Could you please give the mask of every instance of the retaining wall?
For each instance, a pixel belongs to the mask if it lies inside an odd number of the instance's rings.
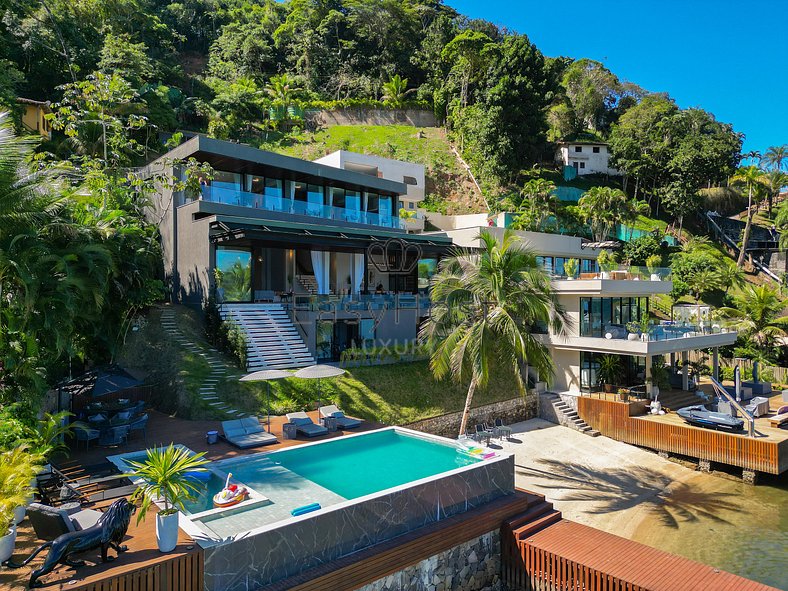
[[[458,545],[449,550],[439,553],[420,562],[360,588],[359,591],[393,591],[398,590],[421,591],[478,591],[499,583],[501,568],[501,555],[500,530],[496,529],[467,542]]]
[[[410,125],[416,127],[437,127],[437,122],[433,113],[427,110],[413,109],[384,109],[362,108],[346,108],[346,109],[311,111],[305,113],[306,120],[318,126],[324,127],[338,125]]]
[[[475,424],[485,422],[492,423],[496,418],[500,418],[507,425],[527,420],[537,416],[537,399],[535,395],[529,393],[528,398],[519,397],[499,402],[472,408],[467,428],[472,429]],[[461,421],[462,411],[459,411],[425,419],[406,425],[409,428],[437,435],[453,438],[457,436]]]

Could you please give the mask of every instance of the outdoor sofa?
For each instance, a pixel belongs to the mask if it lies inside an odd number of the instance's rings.
[[[276,443],[277,439],[275,435],[267,432],[256,417],[245,417],[247,418],[223,421],[222,426],[224,437],[228,442],[242,449]]]
[[[71,503],[58,507],[54,507],[38,503],[31,503],[27,509],[27,516],[38,538],[47,541],[53,540],[61,535],[72,532],[84,530],[96,524],[102,515],[100,511],[89,509],[81,509],[80,503]]]
[[[328,430],[326,427],[315,424],[305,411],[286,414],[288,421],[296,425],[297,432],[299,432],[308,437],[313,437],[327,434]]]
[[[361,425],[363,421],[345,416],[343,412],[335,405],[327,405],[319,408],[320,415],[324,418],[335,418],[339,429],[349,429],[357,427]]]

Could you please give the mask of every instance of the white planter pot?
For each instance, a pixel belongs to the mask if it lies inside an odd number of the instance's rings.
[[[629,333],[627,337],[628,340],[631,341],[635,341],[639,340],[640,336],[636,333]]]
[[[652,281],[661,281],[661,279],[659,275],[657,274],[651,274],[650,279]]]
[[[26,511],[27,506],[25,505],[14,508],[14,517],[13,524],[15,525],[21,522],[24,518]]]
[[[608,272],[606,271],[602,271],[601,274],[601,279],[609,279],[610,276]]]
[[[17,534],[15,525],[14,527],[13,525],[6,535],[0,538],[0,562],[3,562],[9,559],[13,553]]]
[[[178,535],[178,512],[173,514],[163,516],[160,514],[156,514],[156,536],[158,548],[160,552],[169,552],[175,549],[177,545]]]

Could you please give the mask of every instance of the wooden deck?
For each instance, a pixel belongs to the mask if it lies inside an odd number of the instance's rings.
[[[61,567],[41,580],[50,589],[60,591],[195,591],[202,588],[203,555],[197,544],[181,530],[178,546],[175,551],[164,555],[158,551],[155,536],[155,518],[153,512],[138,527],[134,516],[124,542],[130,549],[116,560],[106,564],[100,564],[100,554],[96,552],[80,556],[89,564],[79,569]],[[209,460],[218,460],[239,455],[263,452],[343,436],[342,431],[311,439],[300,436],[294,440],[283,440],[281,427],[286,421],[286,417],[271,417],[271,430],[279,439],[279,443],[243,450],[222,441],[211,446],[206,443],[205,433],[210,430],[221,430],[220,421],[191,421],[172,417],[150,410],[147,437],[147,444],[140,435],[121,447],[109,448],[72,449],[70,458],[60,464],[64,471],[74,478],[91,476],[91,467],[106,462],[106,456],[137,451],[171,442],[180,443],[195,451],[204,451]],[[0,568],[0,589],[12,591],[24,589],[32,569],[39,568],[47,552],[43,552],[28,567],[15,570]],[[21,563],[40,543],[26,519],[20,523],[14,559]],[[385,425],[366,422],[352,432],[369,431]],[[112,501],[98,501],[88,507],[100,509]],[[309,412],[310,416],[317,422],[317,412]],[[111,549],[110,556],[116,555]]]
[[[510,586],[510,590],[551,591],[559,589],[597,591],[779,591],[774,588],[718,569],[583,525],[566,520],[562,520],[535,533],[529,534],[520,543],[520,554],[517,565],[524,574],[524,584]]]
[[[756,437],[752,438],[742,434],[709,430],[687,424],[675,412],[664,415],[646,415],[644,403],[640,402],[627,403],[583,397],[578,397],[578,413],[591,427],[614,439],[643,447],[739,467],[749,470],[775,474],[780,474],[788,470],[788,431],[770,426],[767,417],[755,419]],[[778,396],[774,396],[771,403],[774,409]]]
[[[99,550],[76,556],[86,561],[87,565],[77,570],[62,566],[40,580],[49,590],[66,591],[122,591],[189,591],[202,588],[203,562],[202,550],[181,529],[177,548],[172,552],[164,555],[157,550],[155,537],[155,510],[138,526],[133,516],[124,544],[130,549],[111,562],[101,563]],[[0,568],[0,588],[17,591],[25,589],[32,570],[41,566],[46,550],[25,568],[15,569]],[[19,526],[16,546],[13,559],[21,563],[40,543],[25,519]],[[112,501],[106,501],[93,506],[100,509]],[[110,558],[116,555],[114,551],[109,550]]]

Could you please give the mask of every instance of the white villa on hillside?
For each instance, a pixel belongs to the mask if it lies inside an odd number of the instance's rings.
[[[601,269],[596,260],[601,251],[579,237],[528,232],[515,232],[528,245],[538,253],[540,263],[552,274],[554,287],[571,320],[564,334],[549,334],[546,329],[540,337],[549,347],[556,368],[550,390],[564,393],[577,394],[595,391],[602,387],[599,381],[600,358],[605,355],[616,355],[621,357],[621,378],[615,387],[644,387],[651,375],[651,367],[655,356],[664,356],[672,368],[677,360],[687,361],[689,351],[712,348],[714,372],[718,376],[718,348],[735,343],[737,333],[713,324],[666,321],[651,325],[644,335],[634,324],[649,316],[650,295],[671,293],[672,285],[669,269],[618,266],[614,269]],[[467,247],[479,247],[478,235],[483,230],[502,237],[505,230],[497,227],[472,227],[445,231],[456,245]],[[671,375],[676,386],[688,391],[688,371]],[[567,261],[571,259],[577,260],[577,270],[571,277],[567,272]]]
[[[619,171],[608,166],[610,153],[608,144],[603,142],[573,141],[575,142],[561,142],[556,153],[556,162],[561,163],[565,166],[574,167],[578,175],[599,174],[620,175]]]

